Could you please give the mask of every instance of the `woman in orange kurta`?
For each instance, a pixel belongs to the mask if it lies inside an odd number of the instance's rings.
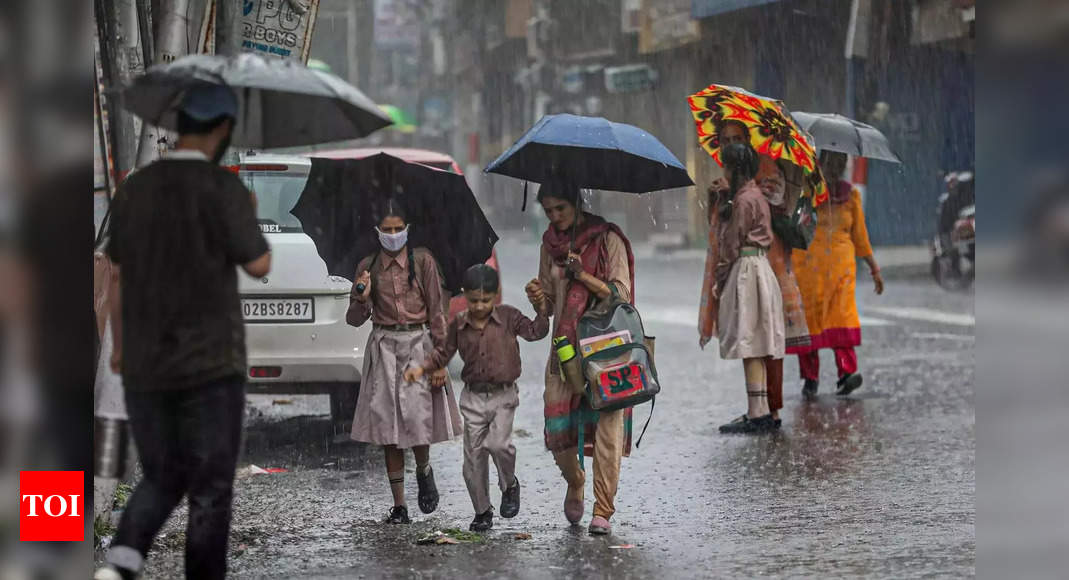
[[[796,251],[794,264],[796,277],[802,295],[807,324],[811,336],[809,350],[799,355],[800,371],[804,380],[803,395],[809,397],[815,396],[819,382],[819,348],[833,348],[839,376],[837,394],[848,394],[862,385],[862,378],[858,371],[855,347],[861,343],[860,323],[855,299],[856,261],[859,257],[867,263],[878,295],[883,293],[883,281],[869,241],[859,192],[847,182],[839,179],[845,169],[847,157],[844,153],[823,151],[820,158],[822,171],[827,180],[830,200],[818,207],[816,232],[807,251]]]

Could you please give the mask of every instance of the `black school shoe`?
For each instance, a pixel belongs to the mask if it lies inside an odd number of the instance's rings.
[[[475,532],[484,532],[493,528],[493,509],[492,507],[481,514],[477,514],[470,525],[468,530]]]
[[[751,418],[745,415],[731,422],[719,427],[719,432],[727,434],[744,434],[768,432],[775,429],[775,423],[770,413],[761,417]]]
[[[835,395],[843,396],[848,395],[862,386],[863,378],[859,373],[851,373],[840,378],[837,383],[838,388]]]
[[[411,520],[408,514],[407,506],[396,506],[391,509],[385,523],[394,524],[410,524]]]
[[[816,399],[819,383],[817,380],[805,379],[802,391],[802,395],[804,399],[811,400]]]
[[[513,484],[508,487],[502,495],[500,510],[501,516],[505,518],[512,518],[516,516],[520,508],[520,483],[516,477]]]
[[[439,494],[437,490],[432,469],[428,467],[426,476],[420,474],[420,470],[417,467],[418,499],[418,505],[423,514],[429,514],[435,511],[438,505],[439,499]]]
[[[746,422],[748,419],[746,412],[728,424],[720,427],[721,432],[729,432],[725,431],[725,427]],[[781,426],[782,420],[778,418],[772,420],[772,430],[778,430]]]

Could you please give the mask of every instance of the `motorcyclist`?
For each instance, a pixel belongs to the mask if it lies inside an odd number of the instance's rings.
[[[965,208],[975,204],[975,196],[974,177],[971,171],[948,173],[945,179],[947,186],[947,190],[940,198],[937,222],[937,234],[944,254],[953,258],[949,261],[957,274],[958,270],[957,250],[951,236],[961,211]]]

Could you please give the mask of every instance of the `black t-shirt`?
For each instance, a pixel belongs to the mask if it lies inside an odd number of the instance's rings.
[[[118,189],[113,204],[107,255],[120,266],[123,343],[123,377],[125,387],[133,392],[188,388],[233,375],[244,376],[246,369],[245,339],[235,267],[261,257],[269,248],[260,231],[248,191],[236,175],[205,160],[184,158],[162,159],[132,174]]]

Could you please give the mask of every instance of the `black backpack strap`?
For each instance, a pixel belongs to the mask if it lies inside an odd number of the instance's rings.
[[[648,427],[653,415],[655,405],[656,397],[651,400],[651,411],[643,428],[638,439],[635,444],[636,450],[640,445],[641,441]]]

